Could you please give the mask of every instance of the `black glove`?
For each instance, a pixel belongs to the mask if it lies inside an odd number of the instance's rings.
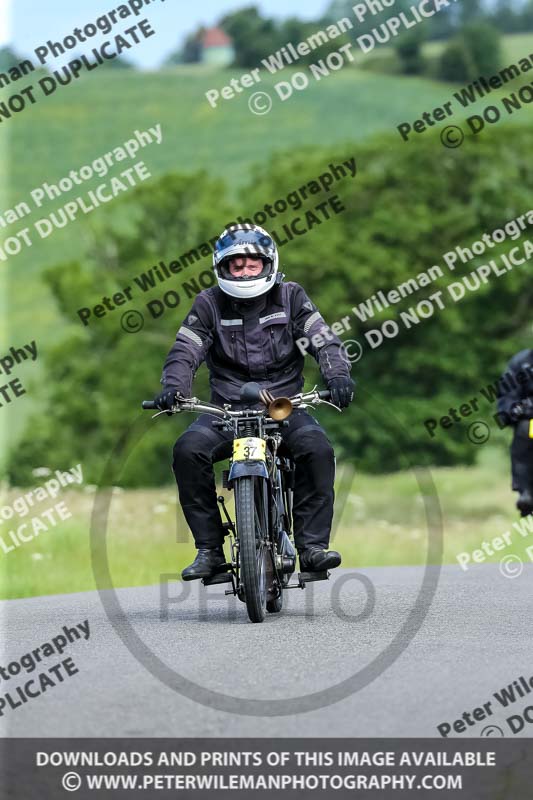
[[[527,419],[533,417],[533,398],[527,398],[512,405],[509,414],[513,422],[517,422],[523,419]]]
[[[176,402],[176,395],[181,393],[176,387],[168,386],[164,386],[160,394],[155,397],[154,401],[159,409],[163,411],[169,411]]]
[[[328,383],[328,388],[331,394],[331,402],[339,408],[346,408],[350,404],[354,397],[355,389],[355,382],[349,377],[339,377],[337,378],[332,378]]]

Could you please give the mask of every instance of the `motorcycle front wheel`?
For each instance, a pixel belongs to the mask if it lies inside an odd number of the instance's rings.
[[[264,479],[253,476],[242,476],[235,481],[235,506],[237,534],[239,543],[239,554],[240,574],[248,616],[252,622],[259,623],[264,620],[267,603],[267,571],[266,560],[269,556],[267,550],[268,528],[268,513],[266,484]]]

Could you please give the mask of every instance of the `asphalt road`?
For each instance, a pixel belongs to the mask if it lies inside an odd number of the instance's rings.
[[[465,573],[455,566],[443,567],[427,616],[422,622],[423,609],[412,611],[422,583],[423,569],[413,567],[334,571],[329,582],[290,592],[282,615],[270,615],[262,625],[249,624],[243,604],[223,595],[224,586],[204,588],[197,583],[168,585],[172,603],[162,605],[159,585],[117,591],[122,610],[114,613],[112,625],[96,592],[2,602],[3,651],[0,660],[3,667],[61,633],[61,628],[89,620],[90,638],[69,643],[62,656],[48,656],[35,672],[0,681],[1,697],[9,690],[16,699],[16,687],[69,656],[79,672],[54,681],[42,694],[12,710],[7,704],[0,719],[1,736],[276,736],[438,737],[437,727],[491,701],[493,714],[469,727],[461,736],[478,736],[487,725],[497,725],[511,737],[506,718],[533,703],[533,691],[504,710],[492,695],[522,675],[528,680],[533,674],[531,565],[516,579],[503,578],[496,565],[479,565]],[[131,624],[146,659],[157,657],[158,668],[171,687],[154,676],[126,646],[115,628],[124,632]],[[315,710],[302,710],[310,700],[294,701],[298,695],[314,695]],[[350,681],[359,683],[341,692],[330,687]],[[533,724],[526,724],[520,736],[533,736]],[[431,588],[423,590],[422,606],[431,600]],[[279,715],[252,714],[259,708]],[[176,689],[194,694],[196,701]]]

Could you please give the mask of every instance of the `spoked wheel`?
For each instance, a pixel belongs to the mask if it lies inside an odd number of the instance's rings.
[[[244,588],[244,597],[249,618],[253,622],[258,623],[264,621],[267,596],[267,568],[266,561],[269,557],[266,544],[268,535],[266,486],[264,480],[249,476],[244,476],[235,481],[235,499],[236,521],[239,544],[241,580]]]

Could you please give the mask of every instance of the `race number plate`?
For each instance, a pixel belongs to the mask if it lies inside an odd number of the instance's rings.
[[[530,420],[529,431],[529,438],[532,438],[533,440],[533,419]]]
[[[254,460],[266,461],[266,443],[264,439],[253,437],[247,437],[245,438],[235,439],[233,443],[233,461]]]

